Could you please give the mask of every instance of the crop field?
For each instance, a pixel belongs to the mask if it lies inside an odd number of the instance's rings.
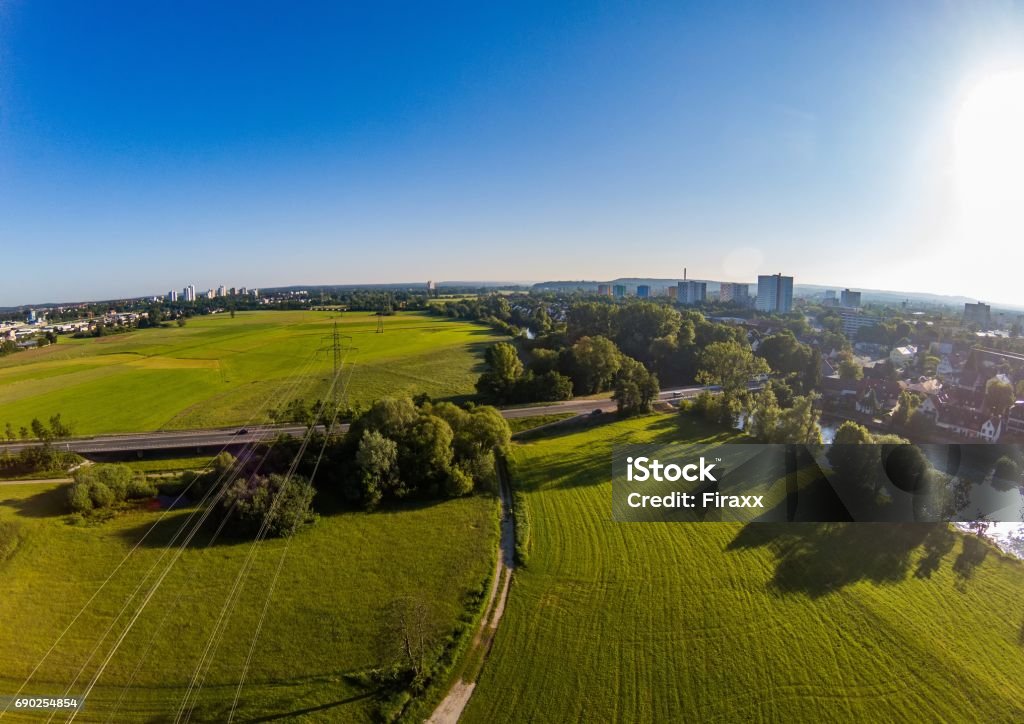
[[[721,523],[616,523],[611,520],[610,458],[613,443],[724,439],[701,423],[675,416],[653,416],[550,437],[517,446],[513,478],[527,501],[532,526],[528,566],[517,571],[495,644],[463,719],[469,722],[522,721],[1024,721],[1024,566],[977,539],[937,525],[748,525]]]
[[[411,596],[430,603],[429,624],[439,635],[450,632],[470,590],[479,587],[490,570],[497,535],[495,498],[475,497],[374,513],[347,513],[327,516],[293,538],[255,650],[235,721],[291,714],[315,721],[367,721],[373,717],[374,694],[345,679],[346,674],[379,665],[383,611],[398,596]],[[174,511],[158,524],[90,604],[89,599],[161,513],[148,511],[129,512],[100,524],[72,525],[63,513],[65,486],[0,485],[0,626],[0,691],[13,694],[79,611],[85,609],[22,693],[60,696],[80,671],[82,676],[70,692],[80,694],[128,619],[124,616],[101,644],[102,634],[161,555],[176,551],[166,545],[188,512]],[[200,535],[183,553],[109,663],[78,721],[149,721],[173,719],[252,543],[223,541],[208,547],[209,535]],[[228,610],[223,637],[215,642],[193,719],[225,722],[285,541],[279,539],[261,542],[234,608]]]
[[[144,329],[121,335],[86,339],[60,338],[58,344],[0,358],[0,425],[10,422],[16,430],[34,417],[44,420],[59,412],[78,435],[241,425],[268,421],[267,410],[296,381],[295,395],[310,402],[327,394],[333,365],[330,353],[316,351],[327,345],[336,320],[345,343],[358,349],[345,354],[348,403],[365,405],[382,396],[424,392],[440,399],[473,393],[484,347],[501,338],[481,325],[411,312],[384,318],[384,334],[377,334],[377,317],[370,313],[293,312],[259,311],[194,317],[186,326]]]

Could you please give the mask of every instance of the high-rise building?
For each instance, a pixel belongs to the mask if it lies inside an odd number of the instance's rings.
[[[174,290],[170,290],[167,295],[167,301],[172,302],[178,302],[178,292]]]
[[[668,296],[671,300],[678,300],[678,286],[671,286],[667,288]]]
[[[196,296],[195,285],[190,284],[183,289],[184,301],[189,302],[193,302],[196,300]]]
[[[844,289],[841,293],[840,300],[840,304],[842,307],[853,308],[857,308],[861,306],[861,292]]]
[[[842,321],[842,331],[850,340],[855,340],[859,329],[872,326],[878,324],[878,319],[862,314],[859,309],[847,308],[839,310],[839,314]]]
[[[638,285],[637,290],[637,297],[641,299],[646,299],[650,297],[650,285]]]
[[[705,302],[707,298],[706,282],[690,280],[686,280],[678,283],[677,288],[677,300],[679,304],[688,305],[692,305]]]
[[[611,285],[607,284],[599,284],[597,290],[597,294],[600,296],[612,296],[612,289]]]
[[[220,285],[217,290],[217,296],[219,297],[223,297],[227,296],[227,290],[225,285]]]
[[[626,294],[626,286],[619,284],[613,286],[613,296],[616,298],[624,298]]]
[[[759,275],[757,297],[755,306],[758,311],[780,313],[788,313],[792,310],[793,287],[793,277],[777,274],[773,275]]]
[[[990,305],[980,302],[976,303],[965,303],[964,310],[963,320],[965,324],[972,323],[976,323],[986,328],[991,322],[991,314]]]
[[[745,304],[749,298],[749,285],[740,283],[729,283],[725,282],[720,284],[719,300],[723,302],[733,302]]]
[[[824,299],[826,303],[834,302],[836,299],[836,291],[831,289],[824,291]]]

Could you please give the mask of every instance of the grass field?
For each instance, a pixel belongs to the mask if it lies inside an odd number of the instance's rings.
[[[473,392],[484,347],[501,338],[484,326],[411,312],[384,318],[385,333],[377,335],[377,316],[354,311],[339,317],[331,312],[241,312],[233,319],[225,314],[191,318],[186,326],[149,329],[97,339],[60,338],[59,344],[0,358],[0,426],[9,421],[17,429],[36,416],[43,420],[58,412],[74,426],[75,435],[225,426],[267,421],[266,405],[277,398],[289,378],[307,372],[296,394],[309,402],[327,393],[333,364],[330,354],[315,351],[328,344],[334,321],[357,349],[346,358],[353,363],[348,402],[365,405],[382,396],[425,392],[435,397],[459,397]]]
[[[236,721],[293,713],[314,721],[364,721],[373,718],[373,696],[345,679],[345,674],[379,664],[381,612],[393,598],[409,595],[431,602],[433,627],[439,632],[449,632],[468,595],[489,574],[497,534],[495,498],[477,497],[372,514],[350,513],[328,516],[293,539],[256,650]],[[0,579],[0,692],[12,695],[65,627],[160,513],[145,511],[131,512],[99,525],[73,525],[62,515],[65,486],[0,485]],[[203,537],[183,554],[123,643],[79,717],[83,721],[171,721],[251,544],[231,541],[205,548]],[[90,661],[89,654],[142,577],[159,558],[186,511],[174,511],[117,572],[33,678],[24,693],[60,695],[82,666],[86,682],[114,638],[110,637]],[[272,575],[286,544],[280,539],[262,543],[206,677],[194,718],[201,721],[225,721]]]
[[[1024,565],[942,525],[742,525],[722,523],[616,523],[611,520],[610,457],[613,443],[722,438],[701,424],[674,416],[653,416],[548,438],[517,446],[515,478],[528,503],[532,527],[529,565],[518,571],[495,643],[463,720],[469,722],[524,721],[1024,721]]]

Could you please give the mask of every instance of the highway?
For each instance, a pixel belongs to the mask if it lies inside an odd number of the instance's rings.
[[[132,433],[63,439],[52,442],[56,449],[86,454],[92,454],[156,450],[174,450],[207,449],[269,440],[280,434],[298,437],[306,433],[306,425],[284,424],[193,430],[159,431],[140,433]],[[609,413],[617,408],[612,399],[598,399],[578,399],[533,406],[500,409],[501,414],[507,419],[566,413],[588,414],[598,409]],[[703,389],[700,385],[662,390],[658,399],[669,401],[691,397]],[[7,451],[16,453],[25,448],[41,445],[38,441],[0,444],[0,453]],[[338,426],[343,432],[348,429],[347,423]]]

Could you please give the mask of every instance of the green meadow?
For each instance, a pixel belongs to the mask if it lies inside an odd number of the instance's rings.
[[[517,571],[497,637],[463,720],[469,722],[522,721],[1024,721],[1024,566],[977,539],[938,525],[744,525],[724,523],[616,523],[611,520],[610,460],[613,443],[724,440],[730,436],[675,415],[616,422],[517,445],[513,477],[527,504],[531,530],[528,566]]]
[[[484,326],[406,311],[384,319],[384,333],[377,334],[377,316],[363,312],[259,311],[191,318],[185,327],[172,326],[92,339],[59,338],[59,344],[0,358],[0,426],[9,421],[16,430],[36,417],[44,420],[59,412],[78,435],[226,426],[268,422],[267,407],[282,396],[292,378],[298,381],[295,394],[309,402],[328,393],[333,365],[331,353],[316,351],[328,345],[335,321],[346,344],[357,348],[345,356],[348,404],[365,406],[381,396],[423,393],[439,398],[457,398],[473,392],[484,347],[500,338]]]
[[[497,535],[495,498],[480,496],[380,512],[329,515],[291,540],[251,663],[235,721],[288,714],[313,721],[368,721],[374,719],[375,693],[353,683],[345,676],[382,663],[379,643],[389,602],[406,595],[429,603],[428,624],[439,637],[450,633],[472,590],[479,589],[491,570]],[[103,642],[103,633],[126,604],[149,570],[160,570],[176,549],[167,545],[188,511],[174,511],[161,521],[159,511],[131,511],[99,524],[75,524],[63,514],[66,485],[0,485],[0,634],[0,692],[15,693],[66,626],[71,627],[22,692],[27,694],[60,696],[80,671],[82,676],[71,692],[80,694],[128,619],[123,616]],[[211,541],[209,531],[201,533],[182,554],[114,655],[78,719],[84,721],[172,721],[207,643],[214,641],[193,718],[200,721],[225,721],[285,543],[282,539],[262,541],[233,608],[224,609],[227,623],[219,640],[210,637],[252,544],[245,541]],[[154,529],[116,573],[117,566],[154,523]],[[112,571],[110,581],[90,604],[89,599]]]

